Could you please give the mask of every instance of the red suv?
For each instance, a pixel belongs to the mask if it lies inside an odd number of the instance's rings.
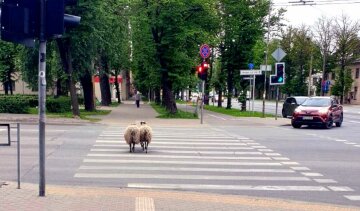
[[[298,107],[295,110],[292,117],[292,126],[295,128],[299,128],[303,125],[320,125],[328,129],[332,127],[335,122],[337,127],[341,127],[343,120],[343,108],[336,100],[331,97],[310,97],[303,103]]]

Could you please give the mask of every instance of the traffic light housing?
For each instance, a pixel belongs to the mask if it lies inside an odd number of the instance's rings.
[[[35,39],[40,38],[40,0],[2,0],[1,5],[1,39],[5,41],[22,44],[31,47],[35,47]],[[68,26],[77,26],[80,22],[81,17],[65,14],[65,7],[68,6],[74,5],[78,2],[75,0],[47,0],[45,7],[45,16],[46,22],[44,35],[46,39],[49,39],[61,36],[64,32],[64,28]]]
[[[275,75],[270,75],[270,85],[281,85],[285,84],[285,63],[275,63]]]
[[[38,34],[38,27],[40,20],[39,18],[40,8],[37,0],[3,0],[1,4],[1,39],[5,41],[26,45],[31,47],[35,45],[35,39]]]
[[[198,78],[202,80],[206,80],[207,78],[208,73],[207,73],[209,66],[209,64],[205,62],[202,62],[202,64],[198,66],[197,65],[197,70]]]
[[[59,37],[64,33],[66,27],[76,26],[79,25],[81,17],[72,15],[66,14],[65,13],[65,7],[68,6],[73,6],[77,4],[77,0],[47,0],[46,3],[46,38],[50,38]]]

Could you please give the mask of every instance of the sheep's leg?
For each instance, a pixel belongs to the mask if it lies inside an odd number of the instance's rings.
[[[148,142],[146,140],[145,144],[146,154],[147,152],[148,146]]]
[[[132,152],[131,145],[131,143],[129,143],[130,153]]]
[[[133,143],[132,151],[135,152],[135,143]]]
[[[144,151],[144,142],[141,142],[141,146],[143,151]]]

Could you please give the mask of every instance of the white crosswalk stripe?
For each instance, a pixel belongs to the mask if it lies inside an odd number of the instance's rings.
[[[345,186],[326,186],[331,184],[333,185],[338,182],[329,178],[322,179],[320,173],[308,172],[310,169],[295,162],[286,157],[246,137],[234,137],[212,130],[201,128],[170,128],[153,128],[154,135],[147,154],[143,153],[140,146],[136,146],[136,153],[129,153],[129,147],[123,139],[123,128],[109,128],[99,136],[76,173],[73,177],[80,179],[101,181],[112,180],[118,181],[130,188],[151,188],[164,189],[242,191],[283,191],[336,192],[353,192],[352,188]]]

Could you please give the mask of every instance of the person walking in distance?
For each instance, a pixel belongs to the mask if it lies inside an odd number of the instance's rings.
[[[138,109],[140,106],[140,100],[141,96],[139,92],[137,90],[135,95],[136,105]]]

